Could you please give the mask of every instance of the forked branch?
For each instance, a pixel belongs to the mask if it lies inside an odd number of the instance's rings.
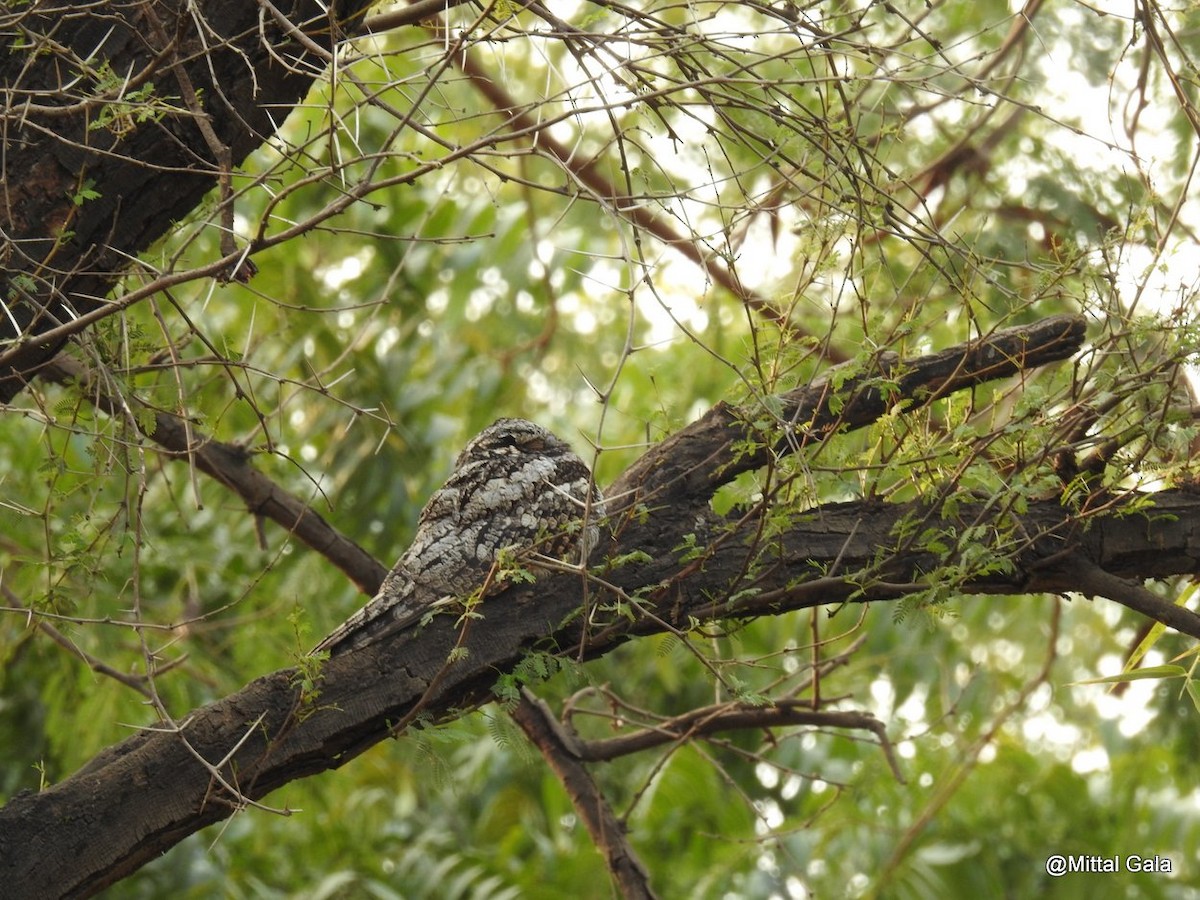
[[[101,753],[79,773],[40,793],[18,796],[0,811],[0,880],[31,895],[80,896],[96,892],[166,851],[182,838],[293,780],[337,767],[394,733],[393,726],[420,704],[427,722],[453,719],[492,699],[498,674],[514,671],[532,648],[594,659],[637,635],[687,629],[706,617],[769,615],[841,601],[889,600],[921,589],[923,558],[894,558],[888,582],[864,586],[854,574],[875,558],[911,507],[875,502],[836,504],[795,520],[780,537],[778,560],[757,577],[756,592],[730,601],[727,590],[743,576],[752,547],[728,540],[698,568],[680,558],[678,539],[691,524],[679,515],[704,508],[713,486],[728,476],[721,466],[740,465],[729,446],[749,432],[733,408],[724,405],[667,443],[674,456],[655,448],[617,481],[644,498],[653,489],[678,499],[679,505],[648,504],[605,550],[613,555],[637,551],[642,561],[603,572],[604,589],[574,573],[554,574],[489,597],[466,634],[450,614],[331,659],[322,668],[318,701],[304,700],[295,669],[270,673],[228,697],[182,717],[186,747],[179,734],[147,730]],[[1200,495],[1163,490],[1148,513],[1094,517],[1085,531],[1057,498],[1029,502],[1018,523],[1029,533],[1047,536],[1004,572],[961,584],[962,593],[1010,593],[1075,589],[1080,583],[1071,561],[1082,557],[1116,579],[1200,573]],[[847,377],[841,389],[854,392],[834,418],[831,382],[804,387],[785,398],[798,441],[811,441],[863,423],[896,403],[910,404],[1070,354],[1082,339],[1082,322],[1061,319],[1003,332],[943,353],[890,364],[884,377],[901,391],[880,395],[880,373]],[[212,774],[197,763],[195,755],[222,762],[226,782],[237,785],[238,797],[215,797]],[[595,629],[605,617],[630,621],[627,627]],[[619,615],[599,609],[600,602],[625,605]]]

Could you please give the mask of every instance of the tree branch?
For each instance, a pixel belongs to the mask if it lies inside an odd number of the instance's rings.
[[[924,577],[939,561],[931,553],[894,553],[883,571],[878,566],[881,548],[895,546],[897,525],[912,515],[940,514],[937,507],[869,501],[826,505],[790,523],[748,591],[744,578],[760,552],[753,544],[729,538],[728,523],[711,516],[698,523],[688,518],[729,474],[718,467],[746,465],[731,453],[730,443],[749,433],[743,417],[724,404],[690,430],[692,439],[670,438],[677,456],[665,459],[657,446],[617,481],[638,497],[658,495],[637,520],[630,518],[603,551],[611,558],[637,550],[639,562],[604,570],[601,582],[562,572],[489,596],[464,632],[455,615],[438,615],[384,640],[332,658],[322,667],[319,698],[302,699],[295,670],[277,671],[185,717],[179,733],[146,730],[104,751],[79,772],[42,793],[17,795],[0,812],[0,881],[25,895],[84,896],[117,881],[190,834],[288,782],[340,766],[396,731],[393,726],[419,708],[425,724],[455,718],[491,699],[498,674],[512,672],[532,649],[590,659],[604,655],[634,636],[690,629],[698,619],[769,615],[831,603],[890,600],[925,589]],[[1200,573],[1200,495],[1165,490],[1121,516],[1095,516],[1081,529],[1076,513],[1055,499],[1031,500],[1024,514],[1007,513],[1023,534],[1036,536],[1005,570],[957,586],[963,594],[1078,590],[1078,576],[1061,563],[1081,558],[1117,578],[1145,578]],[[1074,320],[1050,320],[1057,328],[1031,327],[999,333],[965,347],[891,366],[892,378],[912,393],[883,400],[876,379],[850,378],[841,387],[854,393],[839,417],[831,417],[828,382],[792,392],[781,408],[792,409],[797,444],[867,422],[871,410],[929,401],[928,397],[1007,373],[1030,359],[1041,361],[1061,353],[1076,332]],[[680,559],[679,537],[690,530],[711,547],[702,567]],[[193,753],[215,766],[240,793],[230,797]],[[963,519],[995,513],[983,502],[959,504]],[[1002,352],[1022,333],[1022,353]],[[1191,613],[1180,622],[1193,634]],[[661,504],[663,494],[679,503]]]
[[[1157,596],[1138,583],[1117,576],[1103,569],[1090,559],[1078,553],[1069,555],[1063,566],[1064,583],[1072,585],[1071,590],[1094,599],[1107,599],[1185,634],[1200,639],[1200,615]]]
[[[575,742],[575,752],[579,759],[590,762],[607,761],[669,743],[684,742],[698,736],[707,736],[730,730],[759,729],[804,725],[822,728],[869,730],[876,736],[897,782],[905,783],[884,723],[868,712],[814,710],[806,701],[782,700],[767,706],[731,702],[695,709],[635,732],[601,740]]]
[[[652,898],[656,896],[650,887],[649,873],[626,838],[625,824],[616,817],[603,794],[584,766],[576,759],[569,742],[565,739],[560,725],[546,705],[526,689],[522,689],[520,698],[510,714],[558,777],[596,846],[605,857],[606,864],[624,898]]]
[[[453,56],[453,61],[497,112],[507,117],[505,126],[508,130],[536,134],[536,148],[553,157],[598,199],[611,206],[612,211],[626,218],[638,229],[653,235],[665,245],[675,250],[739,301],[766,319],[786,324],[798,335],[805,335],[804,330],[787,321],[788,316],[759,294],[743,285],[734,270],[714,252],[703,247],[697,238],[680,233],[665,219],[656,214],[644,198],[636,198],[617,188],[602,171],[596,160],[580,157],[579,153],[565,146],[546,129],[539,128],[536,117],[522,110],[522,104],[509,94],[500,82],[479,64],[471,51]],[[834,362],[846,361],[845,353],[822,343],[822,356]]]
[[[388,570],[355,542],[337,530],[309,505],[254,468],[251,455],[242,447],[214,440],[180,417],[141,404],[134,398],[118,398],[106,390],[80,363],[60,353],[40,371],[41,378],[60,383],[74,382],[78,385],[82,396],[96,407],[114,418],[123,418],[124,402],[138,404],[140,409],[153,414],[153,428],[144,428],[146,417],[136,414],[129,418],[139,431],[174,457],[186,461],[230,490],[242,500],[251,513],[274,521],[345,573],[365,595],[373,596]]]
[[[637,614],[631,627],[588,634],[574,615],[585,600],[580,578],[561,573],[489,598],[463,641],[452,615],[437,616],[427,625],[331,659],[324,667],[319,700],[298,717],[301,701],[293,669],[261,677],[241,691],[189,714],[184,732],[193,748],[210,762],[220,760],[242,742],[225,767],[245,796],[258,799],[292,780],[340,766],[392,733],[391,725],[422,703],[425,722],[457,717],[490,700],[498,673],[512,671],[531,648],[582,650],[583,659],[604,655],[634,635],[688,628],[694,617],[765,615],[850,599],[866,601],[882,592],[865,591],[851,580],[820,579],[814,592],[793,585],[799,571],[812,576],[840,556],[848,572],[853,558],[870,559],[907,508],[860,502],[821,512],[820,520],[797,524],[786,536],[793,552],[760,583],[763,591],[778,591],[768,602],[754,597],[726,605],[713,602],[743,570],[746,550],[718,554],[685,578],[673,551],[647,565],[611,572],[611,580],[626,593],[654,583],[671,585],[650,614]],[[102,753],[79,773],[39,794],[17,795],[0,812],[0,879],[33,895],[85,896],[113,883],[198,829],[232,814],[235,798],[225,797],[175,734],[145,731]],[[1200,496],[1166,491],[1155,497],[1155,516],[1170,514],[1174,521],[1150,533],[1145,515],[1096,519],[1078,539],[1077,552],[1109,572],[1150,577],[1200,573]],[[1016,569],[1006,579],[963,586],[964,592],[1009,594],[1026,590],[1063,589],[1060,581],[1034,568]],[[1070,532],[1072,516],[1055,502],[1032,503],[1024,523],[1033,531]],[[261,726],[247,739],[245,724],[261,716]]]
[[[57,628],[43,619],[37,619],[36,628],[62,648],[85,663],[92,671],[113,679],[146,697],[150,696],[145,677],[129,675],[115,669],[86,651]],[[30,608],[5,585],[0,584],[0,594],[13,609],[23,609],[27,611],[30,620],[34,620],[36,615]]]
[[[346,30],[356,29],[368,4],[363,0],[340,0],[327,4],[282,0],[275,5],[291,26],[284,30],[271,15],[260,21],[260,4],[225,0],[167,0],[154,4],[135,3],[107,6],[102,16],[91,5],[45,0],[22,12],[21,29],[6,37],[6,52],[0,55],[0,82],[5,90],[5,202],[0,209],[0,247],[6,268],[0,274],[0,342],[5,360],[0,367],[0,402],[10,402],[39,367],[56,354],[64,342],[40,337],[56,327],[105,306],[104,298],[132,259],[187,216],[221,177],[221,165],[202,151],[206,146],[194,113],[160,96],[134,102],[124,96],[126,90],[169,80],[174,65],[207,100],[207,122],[216,143],[229,149],[228,164],[237,165],[269,136],[306,93],[325,63],[287,33],[294,29],[327,52]],[[124,104],[148,115],[120,116],[108,127],[96,127],[101,112]],[[108,84],[104,73],[137,74],[130,82]],[[96,184],[95,197],[79,202],[80,186]],[[161,20],[168,41],[155,40],[154,19]],[[53,40],[31,40],[39,34],[53,34]],[[104,70],[95,69],[94,60],[105,60]]]
[[[909,412],[953,392],[1009,376],[1023,370],[1070,358],[1082,347],[1087,322],[1080,316],[1061,315],[1045,318],[1034,323],[1002,329],[943,351],[901,362],[895,353],[881,353],[866,370],[844,378],[846,370],[836,366],[818,380],[778,396],[778,422],[788,434],[782,443],[768,442],[748,424],[762,413],[719,403],[703,417],[652,448],[631,466],[608,491],[610,513],[629,508],[640,502],[671,503],[683,497],[707,499],[717,488],[734,480],[737,476],[765,465],[773,453],[795,453],[836,433],[858,429],[871,424],[897,405]]]

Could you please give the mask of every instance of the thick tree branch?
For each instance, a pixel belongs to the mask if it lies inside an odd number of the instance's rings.
[[[671,586],[632,626],[588,634],[574,615],[586,599],[580,578],[563,573],[489,598],[462,641],[453,615],[437,615],[427,626],[331,659],[324,667],[320,698],[302,714],[294,672],[288,669],[262,677],[234,695],[190,713],[184,731],[192,746],[212,763],[240,744],[224,769],[246,797],[259,799],[287,782],[340,766],[392,733],[391,726],[420,704],[429,722],[460,715],[490,699],[498,673],[511,671],[533,647],[598,658],[634,635],[689,628],[691,617],[763,615],[844,600],[903,595],[900,589],[865,590],[852,579],[818,578],[820,569],[839,558],[848,573],[856,560],[870,560],[908,508],[859,502],[825,510],[816,519],[796,524],[787,535],[792,552],[759,584],[764,594],[727,605],[713,603],[744,570],[746,548],[714,554],[705,567],[680,578],[682,567],[671,549],[650,564],[609,573],[609,581],[628,594],[653,583]],[[240,802],[217,788],[175,734],[146,731],[107,750],[76,775],[42,793],[17,796],[0,813],[0,878],[34,896],[83,896],[120,879],[199,828],[229,816]],[[1151,531],[1146,515],[1097,519],[1075,539],[1076,551],[1106,571],[1128,578],[1200,573],[1200,496],[1166,491],[1155,496],[1154,516],[1170,515],[1172,520]],[[963,592],[996,593],[1065,589],[1060,573],[1038,570],[1036,560],[1001,579],[963,586]],[[1033,503],[1023,523],[1031,530],[1065,537],[1074,531],[1071,514],[1052,501]],[[805,573],[819,589],[808,591],[794,581]],[[921,575],[915,559],[907,580],[917,586]],[[262,716],[261,725],[247,739],[246,724]],[[589,603],[601,600],[593,588]]]
[[[463,641],[453,615],[436,616],[427,626],[331,659],[324,668],[320,698],[302,714],[294,671],[284,670],[260,678],[232,696],[190,713],[184,731],[192,747],[213,763],[241,744],[223,768],[245,796],[259,799],[287,782],[340,766],[394,732],[390,726],[420,704],[428,722],[460,715],[490,700],[498,673],[511,671],[532,647],[600,657],[634,635],[688,628],[692,617],[762,615],[850,599],[865,601],[886,591],[866,591],[851,580],[815,577],[840,556],[847,572],[856,560],[870,559],[907,508],[859,502],[821,511],[819,519],[797,524],[788,534],[788,545],[797,548],[761,585],[765,594],[719,608],[713,602],[743,570],[745,560],[730,550],[682,579],[674,552],[643,567],[610,573],[609,579],[626,593],[655,582],[672,585],[649,613],[637,616],[634,626],[588,635],[574,615],[586,598],[579,578],[560,574],[489,598]],[[220,791],[175,734],[147,730],[104,752],[77,774],[42,793],[19,795],[0,811],[0,878],[31,896],[84,896],[122,878],[199,828],[229,816],[241,801]],[[1075,551],[1106,571],[1125,578],[1200,573],[1200,495],[1166,492],[1155,496],[1155,529],[1145,515],[1097,519],[1077,538]],[[1047,572],[1034,563],[998,580],[963,586],[963,592],[1012,594],[1024,590],[1065,590],[1062,571]],[[1061,535],[1073,533],[1072,516],[1053,501],[1032,504],[1024,522],[1032,530]],[[803,571],[820,589],[806,591],[793,580]],[[246,724],[261,717],[260,726],[247,738]],[[912,559],[909,581],[917,585],[920,575]],[[447,662],[453,649],[462,646],[453,663]]]
[[[1061,315],[1001,330],[940,352],[900,362],[894,353],[882,353],[868,369],[843,379],[844,371],[836,367],[818,380],[777,397],[779,422],[788,435],[780,445],[759,436],[749,424],[762,413],[720,403],[692,424],[650,449],[622,475],[609,491],[611,513],[644,502],[672,504],[685,497],[706,502],[716,488],[766,464],[772,453],[792,453],[839,432],[868,426],[896,405],[911,410],[956,391],[1015,374],[1023,370],[1072,357],[1083,345],[1086,323],[1082,317]]]
[[[0,880],[30,896],[85,896],[127,875],[189,834],[289,782],[343,764],[394,732],[394,726],[420,708],[422,723],[454,718],[490,700],[498,674],[512,671],[530,651],[566,654],[578,659],[598,658],[636,635],[688,630],[698,618],[761,616],[843,601],[889,600],[925,589],[924,578],[939,562],[931,553],[894,552],[881,570],[880,550],[896,546],[897,525],[907,517],[939,513],[938,508],[867,501],[828,505],[796,519],[780,534],[768,566],[760,565],[751,585],[745,579],[762,552],[710,513],[696,522],[713,490],[740,461],[730,445],[750,433],[739,411],[723,406],[689,430],[690,440],[671,438],[676,455],[665,458],[656,447],[617,481],[637,498],[650,499],[638,521],[631,518],[601,553],[639,551],[641,561],[600,572],[599,581],[563,572],[489,596],[465,633],[454,615],[436,615],[428,624],[328,660],[322,669],[319,698],[303,701],[294,670],[264,676],[235,694],[180,718],[187,746],[177,733],[147,730],[103,752],[80,772],[42,793],[19,795],[0,811]],[[1118,578],[1149,578],[1200,573],[1200,495],[1166,490],[1153,496],[1151,509],[1080,521],[1056,499],[1030,501],[1024,514],[1008,516],[1022,534],[1033,536],[1008,569],[956,586],[963,594],[1077,590],[1081,583],[1071,567],[1079,558]],[[1026,361],[1053,358],[1080,336],[1075,320],[1050,320],[1051,325],[1004,332],[956,350],[891,365],[888,376],[909,394],[882,398],[876,378],[850,378],[841,386],[852,393],[839,418],[828,413],[830,386],[814,385],[788,395],[795,446],[862,423],[897,402],[919,403],[948,390],[1007,374]],[[679,537],[692,531],[709,550],[702,566],[680,560]],[[192,754],[216,764],[240,793],[231,797]],[[964,521],[995,513],[982,502],[959,504]]]
[[[3,201],[0,205],[0,345],[6,358],[0,370],[0,402],[9,402],[41,364],[52,358],[63,342],[37,339],[58,325],[104,306],[106,295],[133,258],[182,220],[227,171],[270,137],[325,67],[324,57],[345,31],[355,29],[368,3],[356,0],[320,4],[305,0],[279,0],[273,7],[291,25],[284,29],[274,15],[261,16],[260,4],[221,0],[179,0],[111,5],[100,15],[92,5],[48,0],[5,12],[5,48],[0,54],[0,83],[5,91]],[[179,74],[206,103],[200,115],[171,99],[180,96]],[[223,165],[207,148],[209,142],[229,151]],[[200,117],[212,141],[205,142]]]

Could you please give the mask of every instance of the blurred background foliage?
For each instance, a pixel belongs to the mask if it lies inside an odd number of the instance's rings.
[[[937,350],[980,332],[1061,312],[1087,312],[1096,351],[1086,360],[896,418],[822,448],[781,475],[799,496],[781,515],[828,500],[1011,491],[1016,499],[1046,492],[1045,448],[1078,396],[1115,398],[1102,425],[1135,430],[1110,475],[1115,484],[1167,485],[1189,469],[1191,421],[1147,426],[1154,413],[1190,403],[1176,370],[1195,352],[1195,208],[1184,202],[1197,140],[1165,67],[1192,66],[1200,34],[1194,10],[1141,5],[1175,30],[1169,58],[1153,56],[1140,18],[1081,5],[903,2],[892,4],[651,4],[640,10],[573,2],[542,16],[512,6],[456,9],[442,28],[400,30],[347,44],[339,68],[238,175],[241,239],[304,231],[255,254],[260,272],[247,286],[191,281],[91,330],[80,352],[116,390],[246,451],[258,467],[389,566],[406,545],[420,509],[471,435],[502,414],[533,418],[569,439],[606,485],[644,449],[720,400],[747,402],[804,382],[837,360]],[[1200,884],[1195,711],[1173,682],[1138,682],[1122,693],[1075,683],[1116,670],[1142,624],[1114,605],[1038,597],[952,597],[946,604],[778,616],[633,643],[536,688],[553,706],[575,697],[579,728],[592,738],[725,699],[810,696],[813,661],[847,654],[820,682],[823,708],[871,710],[886,722],[907,782],[899,783],[869,735],[816,729],[731,733],[622,758],[593,768],[665,897],[956,896],[1095,896],[1097,881],[1044,875],[1047,853],[1170,855],[1176,875],[1108,877],[1111,896],[1178,897]],[[329,563],[137,433],[134,419],[104,416],[78,387],[40,384],[0,417],[0,556],[6,612],[0,620],[0,796],[58,780],[157,715],[141,693],[86,666],[80,652],[146,683],[176,717],[296,658],[366,599]],[[603,864],[555,779],[497,705],[452,724],[382,744],[338,771],[289,785],[268,799],[290,817],[249,810],[197,836],[108,893],[114,897],[598,897],[612,894]],[[217,256],[218,223],[208,207],[143,259],[146,271],[186,268]],[[467,58],[543,130],[517,138],[461,61]],[[771,486],[766,476],[739,481],[725,502],[744,503]],[[1162,662],[1188,646],[1168,633],[1150,657]],[[631,213],[637,207],[680,238],[675,246]],[[56,642],[20,609],[33,610],[63,638]],[[740,298],[712,273],[733,272]],[[323,214],[368,184],[336,217]],[[681,242],[712,267],[677,252]]]

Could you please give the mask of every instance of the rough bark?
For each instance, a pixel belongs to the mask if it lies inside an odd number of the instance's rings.
[[[190,212],[221,178],[276,130],[326,65],[296,38],[297,29],[316,47],[328,49],[364,13],[365,0],[339,0],[326,6],[307,0],[278,0],[272,5],[232,0],[138,0],[97,5],[37,0],[27,5],[8,5],[1,14],[6,42],[0,54],[0,80],[4,93],[2,146],[4,175],[0,220],[0,403],[13,399],[28,378],[62,346],[62,340],[37,340],[52,328],[99,308],[130,259],[154,243]]]
[[[773,453],[785,454],[798,451],[833,434],[869,425],[895,405],[909,411],[953,392],[1015,374],[1020,371],[1069,358],[1083,346],[1086,322],[1081,316],[1058,315],[1025,325],[1006,328],[940,352],[902,361],[895,352],[882,352],[871,364],[852,374],[837,366],[817,381],[779,396],[777,418],[768,425],[773,432],[784,424],[785,437],[777,441],[745,445],[756,437],[750,422],[762,415],[759,411],[744,411],[721,402],[696,422],[658,444],[630,467],[608,492],[610,513],[643,502],[674,504],[682,499],[707,503],[712,491],[742,474],[766,464]]]
[[[943,515],[941,508],[865,501],[828,505],[797,517],[773,544],[770,557],[744,535],[756,533],[753,518],[735,524],[712,513],[708,502],[714,488],[757,460],[758,449],[739,456],[733,450],[756,436],[746,411],[723,405],[643,457],[616,483],[623,508],[613,535],[592,561],[637,549],[640,561],[600,571],[597,581],[559,573],[488,597],[479,609],[485,618],[464,620],[451,613],[327,661],[316,700],[303,700],[293,669],[270,673],[233,695],[190,713],[180,731],[148,730],[107,749],[72,777],[42,792],[19,795],[0,811],[0,879],[23,897],[86,896],[116,882],[200,828],[293,780],[341,766],[384,738],[403,729],[458,717],[492,698],[498,674],[512,671],[532,651],[555,653],[581,661],[601,656],[635,636],[688,628],[696,619],[763,616],[832,603],[892,600],[919,591],[938,560],[928,554],[898,552],[880,569],[880,548],[896,546],[896,526],[904,516]],[[1200,494],[1165,490],[1141,513],[1087,519],[1053,499],[1033,502],[1013,524],[1030,539],[1009,570],[960,585],[961,593],[1000,594],[1077,590],[1107,596],[1200,637],[1200,616],[1167,604],[1151,605],[1138,585],[1145,578],[1200,573]],[[1066,318],[1008,331],[930,357],[884,364],[890,374],[863,373],[842,382],[843,414],[832,420],[832,381],[819,382],[776,399],[796,425],[783,450],[868,421],[891,405],[878,388],[908,378],[895,401],[914,403],[1009,372],[1011,366],[1068,357],[1083,339],[1080,321]],[[957,506],[963,523],[994,518],[995,510],[981,501]],[[690,533],[705,550],[702,563],[680,559],[680,540]],[[197,757],[218,767],[228,788],[214,779]],[[1029,351],[1024,360],[1007,351],[1015,341]],[[620,613],[600,605],[625,603]]]
[[[697,571],[679,563],[673,547],[641,548],[656,554],[651,562],[611,572],[607,580],[629,592],[653,583],[665,586],[649,603],[654,615],[585,635],[573,615],[584,601],[583,584],[570,574],[548,577],[531,586],[511,589],[484,602],[484,616],[463,632],[453,615],[437,615],[428,625],[328,661],[317,702],[302,711],[294,669],[275,672],[258,679],[239,692],[189,714],[182,734],[147,730],[109,749],[72,777],[40,793],[17,795],[0,812],[0,879],[23,897],[87,896],[124,877],[202,827],[230,816],[240,803],[212,780],[192,752],[216,764],[247,798],[261,798],[290,781],[339,767],[392,733],[395,725],[417,718],[427,723],[461,715],[490,699],[498,674],[512,670],[532,647],[591,659],[610,651],[633,635],[688,627],[689,616],[747,616],[805,608],[848,599],[901,596],[903,591],[887,587],[863,594],[853,578],[831,578],[818,571],[836,560],[848,576],[889,540],[890,530],[909,508],[855,502],[823,510],[819,517],[794,525],[777,567],[758,584],[764,593],[717,610],[712,601],[745,571],[747,547],[730,543]],[[1119,579],[1200,573],[1200,496],[1170,491],[1155,497],[1155,528],[1146,515],[1099,519],[1078,535],[1070,516],[1054,501],[1033,504],[1024,524],[1072,546],[1079,555]],[[1044,556],[1032,557],[1005,579],[966,586],[965,590],[1005,594],[1065,588],[1074,581],[1068,558],[1046,568]],[[898,580],[918,583],[922,560],[901,559],[893,567]]]
[[[772,456],[874,420],[899,396],[910,407],[991,378],[1069,356],[1082,341],[1083,321],[1063,316],[903,364],[888,354],[841,386],[838,412],[828,401],[836,385],[831,378],[777,399],[790,434],[776,447],[759,440],[746,412],[724,405],[647,454],[609,490],[620,517],[609,554],[638,550],[645,560],[601,574],[609,588],[559,574],[487,599],[483,619],[463,628],[452,614],[330,661],[323,670],[319,698],[305,707],[292,669],[272,673],[187,716],[180,732],[145,731],[107,750],[72,777],[40,793],[19,795],[0,811],[0,885],[20,897],[86,896],[116,882],[200,828],[298,778],[338,767],[403,726],[449,719],[490,700],[498,673],[511,671],[532,648],[592,659],[639,635],[687,627],[694,617],[769,615],[841,601],[891,600],[923,589],[922,578],[937,561],[916,553],[896,555],[883,572],[872,568],[900,518],[930,509],[865,502],[825,506],[798,520],[780,537],[769,565],[739,536],[753,531],[753,519],[732,530],[709,507],[712,490]],[[109,2],[102,7],[38,0],[0,11],[7,43],[0,52],[0,83],[5,89],[3,203],[0,207],[0,402],[8,402],[62,343],[38,338],[62,323],[99,309],[128,260],[162,236],[279,126],[325,64],[296,34],[326,49],[364,12],[364,1],[337,0],[326,7],[308,0],[244,3],[222,0]],[[1055,500],[1033,502],[1017,524],[1035,538],[1007,573],[963,585],[964,592],[1005,594],[1076,589],[1115,600],[1200,637],[1197,616],[1149,598],[1138,586],[1143,578],[1200,573],[1200,496],[1174,491],[1157,494],[1150,514],[1091,519],[1086,528]],[[154,436],[224,472],[245,462],[200,453],[165,417]],[[583,604],[636,596],[641,605],[631,617],[577,616]],[[144,120],[121,103],[151,82],[162,105]],[[707,549],[701,565],[679,561],[678,543],[688,533]],[[988,508],[966,504],[958,512],[965,522],[989,516]],[[213,780],[197,755],[218,767],[237,795]],[[303,514],[276,504],[293,525]],[[248,474],[239,491],[262,487]],[[726,602],[733,586],[753,588]]]

